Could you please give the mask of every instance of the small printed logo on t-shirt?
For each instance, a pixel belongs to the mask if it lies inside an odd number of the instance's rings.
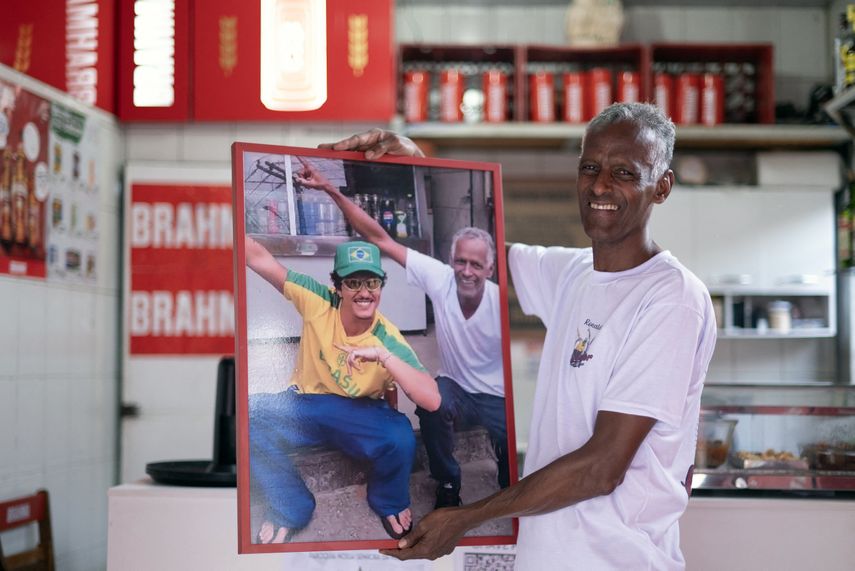
[[[589,360],[594,357],[589,352],[595,336],[592,336],[591,327],[599,330],[603,326],[600,324],[595,324],[586,318],[585,324],[589,326],[587,329],[587,334],[584,338],[577,327],[577,335],[570,361],[570,367],[581,367]]]

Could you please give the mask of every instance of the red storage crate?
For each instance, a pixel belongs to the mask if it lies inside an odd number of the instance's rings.
[[[654,44],[650,46],[651,62],[648,83],[652,81],[655,74],[664,72],[671,76],[675,87],[681,74],[708,74],[721,75],[724,102],[723,119],[725,123],[753,123],[770,124],[775,122],[775,105],[773,59],[773,46],[769,44]],[[671,100],[675,102],[680,98],[674,93]],[[697,112],[698,122],[703,116]]]
[[[518,47],[505,45],[488,46],[460,45],[404,44],[399,47],[398,94],[398,110],[409,122],[428,121],[440,121],[444,115],[446,123],[456,114],[460,122],[501,122],[501,114],[505,121],[517,120],[520,116],[519,84]],[[440,108],[443,104],[449,104],[450,87],[443,89],[442,78],[454,76],[456,72],[462,79],[464,97],[462,114],[441,113]],[[482,94],[480,110],[466,99],[466,91]],[[413,83],[414,79],[426,79],[428,86],[425,94],[422,86]],[[413,110],[421,105],[426,96],[428,110]],[[496,106],[503,103],[505,111],[496,115]],[[505,89],[504,99],[496,90]],[[485,106],[490,113],[489,118],[485,112]]]
[[[578,84],[581,75],[583,90],[582,98],[584,110],[581,114],[583,122],[589,120],[597,111],[591,106],[602,98],[596,96],[595,89],[601,96],[610,90],[609,103],[617,101],[619,93],[627,93],[627,89],[619,90],[619,80],[625,72],[633,73],[633,82],[637,77],[637,90],[639,101],[649,100],[649,52],[645,46],[633,44],[612,47],[596,48],[575,48],[559,46],[526,46],[518,63],[519,74],[527,77],[531,73],[542,72],[551,73],[555,80],[555,121],[562,122],[567,117],[578,117],[576,110],[569,112],[565,109],[564,81],[572,80]],[[531,94],[528,81],[524,81],[521,99],[525,108],[520,115],[524,120],[531,120]]]

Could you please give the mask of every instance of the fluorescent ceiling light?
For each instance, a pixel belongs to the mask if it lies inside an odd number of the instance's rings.
[[[326,5],[326,0],[261,0],[261,63],[260,67],[261,101],[266,108],[276,111],[303,111],[316,110],[324,104],[327,98]]]

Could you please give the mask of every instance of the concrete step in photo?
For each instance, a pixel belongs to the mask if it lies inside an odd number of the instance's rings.
[[[389,539],[378,517],[369,507],[366,500],[366,477],[369,467],[366,463],[354,461],[340,452],[327,449],[303,450],[295,456],[295,463],[299,468],[308,487],[315,496],[317,506],[310,524],[292,538],[292,542],[349,541]],[[498,491],[496,462],[486,430],[479,428],[458,433],[455,453],[462,470],[461,498],[464,503],[470,503]],[[411,505],[415,523],[434,508],[436,483],[429,475],[426,452],[418,434],[418,448],[410,483]],[[513,532],[511,519],[486,523],[469,534],[481,536],[509,535]],[[264,504],[254,496],[251,508],[252,533],[255,538],[264,517]]]
[[[370,468],[368,463],[352,459],[340,451],[322,447],[314,447],[304,449],[292,455],[295,464],[302,474],[307,486],[314,495],[356,484],[365,484],[367,472]],[[496,460],[487,430],[479,426],[473,429],[455,433],[455,444],[454,455],[460,465],[479,460]],[[416,436],[417,444],[413,472],[429,471],[427,454],[418,430]]]

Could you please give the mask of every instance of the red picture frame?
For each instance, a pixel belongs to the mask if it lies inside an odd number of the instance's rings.
[[[496,244],[494,281],[498,288],[509,482],[517,482],[517,470],[511,375],[508,299],[500,164],[407,157],[387,157],[369,162],[359,153],[236,142],[232,147],[237,405],[238,553],[294,552],[394,548],[398,542],[387,535],[366,502],[364,476],[360,479],[359,468],[348,468],[348,451],[319,448],[289,448],[289,458],[317,499],[311,521],[285,543],[261,543],[257,535],[273,493],[254,477],[250,446],[251,394],[284,392],[288,385],[287,354],[297,352],[289,343],[299,342],[300,316],[291,308],[293,318],[280,312],[292,303],[246,266],[247,232],[292,271],[302,262],[307,267],[296,272],[314,274],[318,282],[328,286],[335,245],[356,239],[341,215],[329,215],[329,206],[317,206],[327,217],[310,217],[321,190],[309,190],[294,183],[295,170],[308,163],[320,170],[346,197],[369,196],[360,200],[371,203],[371,196],[388,181],[398,181],[394,188],[415,204],[398,211],[417,219],[420,227],[408,225],[409,235],[398,240],[414,250],[426,248],[428,254],[447,263],[451,234],[460,226],[478,226],[490,233]],[[425,294],[412,286],[400,293],[391,293],[389,285],[406,281],[404,268],[394,274],[395,261],[382,259],[387,276],[379,309],[403,334],[432,376],[436,375],[430,350],[431,328],[409,320],[423,310]],[[424,447],[416,432],[416,459],[409,483],[414,524],[433,508],[435,482],[430,479]],[[508,518],[475,529],[460,541],[460,546],[513,544],[516,540],[517,520]],[[462,501],[469,504],[498,490],[498,464],[492,465],[492,477],[467,477],[467,461],[458,458],[463,468]],[[494,453],[486,430],[456,433],[457,448]],[[414,423],[416,417],[408,413],[408,406],[415,408],[399,389],[398,409]],[[452,221],[442,202],[458,203],[463,216]],[[330,492],[319,483],[324,482],[338,494],[336,515],[329,513]],[[370,522],[364,526],[350,524],[353,520]],[[470,465],[491,465],[477,460]],[[471,485],[476,480],[490,485]]]

